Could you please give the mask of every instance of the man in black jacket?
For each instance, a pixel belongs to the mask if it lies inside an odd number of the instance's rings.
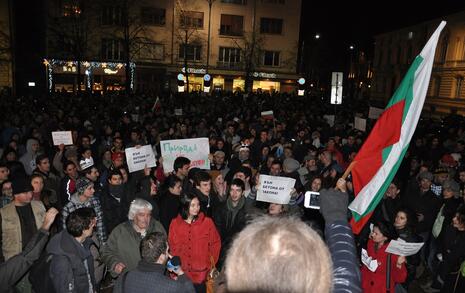
[[[165,275],[165,265],[169,259],[167,236],[160,232],[155,232],[148,235],[141,241],[140,248],[142,258],[136,269],[130,271],[122,275],[118,280],[113,290],[114,293],[136,293],[155,292],[172,293],[176,292],[183,293],[195,292],[192,282],[188,279],[182,270],[180,265],[174,269],[169,269],[169,271],[177,275],[177,279],[174,280]]]
[[[220,268],[234,236],[242,230],[246,225],[248,212],[250,209],[244,196],[245,184],[240,178],[236,178],[232,180],[229,192],[229,196],[226,201],[222,203],[215,211],[214,216],[214,220],[221,237],[222,241],[219,264],[218,265]]]

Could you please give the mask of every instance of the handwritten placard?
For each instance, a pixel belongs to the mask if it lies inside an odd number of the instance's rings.
[[[281,204],[288,204],[290,200],[291,194],[290,196],[291,190],[295,184],[296,180],[291,178],[275,176],[264,175],[260,175],[259,179],[260,183],[257,193],[257,200],[267,202]]]
[[[366,119],[365,119],[358,117],[354,117],[354,128],[359,130],[362,131],[366,131]]]
[[[155,155],[154,154],[151,145],[145,145],[138,148],[134,147],[125,149],[126,161],[127,161],[128,167],[130,173],[142,170],[146,167],[155,167],[156,165]]]
[[[423,247],[424,243],[425,242],[418,243],[406,242],[400,239],[396,240],[391,240],[386,250],[386,252],[402,256],[410,256],[415,254],[419,252],[419,250]]]
[[[191,167],[195,167],[208,170],[210,169],[210,162],[208,156],[210,152],[209,142],[208,138],[197,138],[193,139],[169,140],[160,142],[161,150],[161,154],[163,158],[163,167],[165,172],[169,172],[173,171],[173,166],[174,162],[177,157],[185,157],[191,160]]]
[[[382,114],[384,110],[380,108],[373,107],[369,107],[369,113],[368,118],[371,119],[378,119],[381,114]]]
[[[52,134],[53,144],[56,145],[64,144],[65,145],[72,145],[73,143],[72,136],[72,132],[70,131],[56,131],[51,133]]]

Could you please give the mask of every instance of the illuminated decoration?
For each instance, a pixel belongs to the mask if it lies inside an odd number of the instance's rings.
[[[113,70],[109,68],[104,68],[104,73],[107,74],[111,74],[109,75],[113,74],[117,74],[118,72],[118,70]]]
[[[97,68],[102,68],[106,74],[116,74],[118,70],[126,66],[124,63],[108,62],[82,61],[81,64],[85,69],[85,75],[87,78],[86,87],[91,90],[91,82],[92,78],[93,70]],[[51,93],[53,89],[53,70],[56,68],[62,68],[64,72],[70,72],[77,73],[77,69],[78,61],[68,61],[53,59],[44,59],[43,63],[46,67],[48,78],[48,88]],[[135,71],[136,64],[134,62],[130,62],[130,85],[131,91],[134,87],[134,83]],[[63,68],[66,67],[66,70]]]

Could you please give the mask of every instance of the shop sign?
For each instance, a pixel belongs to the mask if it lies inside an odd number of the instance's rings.
[[[188,68],[187,71],[187,73],[192,74],[206,74],[206,69],[202,68]],[[180,70],[184,73],[186,72],[185,67],[184,67]]]
[[[277,77],[278,76],[274,73],[258,72],[253,72],[251,75],[256,78],[273,78],[273,79]]]

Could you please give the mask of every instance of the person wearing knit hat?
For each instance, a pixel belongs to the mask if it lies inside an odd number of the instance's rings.
[[[13,201],[6,205],[0,209],[0,217],[1,221],[0,228],[0,234],[4,240],[1,244],[0,255],[0,262],[6,261],[13,256],[21,252],[26,244],[31,240],[44,221],[45,213],[45,208],[41,201],[33,201],[33,189],[28,178],[20,176],[12,180],[13,197]]]
[[[298,161],[294,159],[290,158],[288,158],[283,161],[283,169],[284,173],[292,173],[296,171],[300,168],[300,165]]]
[[[96,227],[97,237],[101,245],[102,244],[106,243],[107,238],[107,234],[105,229],[103,217],[102,207],[99,200],[94,196],[95,191],[93,182],[86,177],[81,177],[76,180],[76,191],[71,197],[69,201],[63,208],[61,212],[62,218],[62,227],[66,230],[66,220],[69,214],[76,210],[80,208],[87,207],[93,208],[96,214],[97,218]]]

